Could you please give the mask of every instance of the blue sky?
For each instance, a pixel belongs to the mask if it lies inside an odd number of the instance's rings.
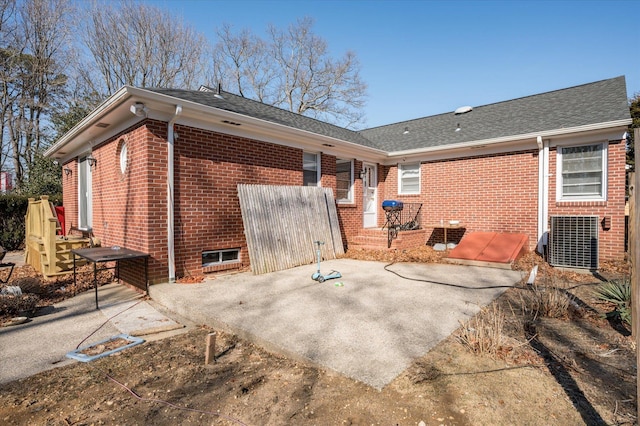
[[[355,52],[361,63],[361,77],[368,86],[367,117],[366,128],[452,111],[462,105],[477,106],[625,75],[629,98],[640,91],[640,31],[635,28],[640,11],[640,1],[367,1],[265,1],[144,0],[149,3],[175,13],[215,42],[214,30],[226,22],[238,29],[248,28],[261,35],[270,23],[282,28],[307,15],[315,20],[314,32],[327,41],[334,56],[340,56],[350,50]]]

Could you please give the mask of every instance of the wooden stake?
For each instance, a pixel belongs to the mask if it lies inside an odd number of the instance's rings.
[[[633,308],[635,307],[638,301],[637,296],[637,282],[636,278],[637,274],[636,269],[636,240],[637,236],[636,221],[636,196],[635,173],[629,173],[629,196],[628,200],[629,208],[628,224],[627,243],[627,247],[629,254],[629,258],[631,265],[630,283],[631,285],[632,327],[632,336],[636,339],[638,331],[638,317],[635,313]]]
[[[639,285],[640,247],[640,240],[636,234],[640,225],[640,196],[636,193],[640,187],[640,173],[635,172],[633,183],[634,189],[634,213],[633,224],[629,224],[634,227],[634,241],[629,240],[629,247],[634,246],[632,259],[631,257],[632,269],[632,319],[632,330],[635,330],[636,352],[637,366],[636,373],[640,367],[640,357],[638,357],[640,350],[637,345],[640,343],[638,328],[640,324],[640,301],[638,297]],[[634,128],[634,142],[640,142],[640,128]],[[640,374],[636,374],[637,379],[636,402],[640,393]],[[635,150],[635,164],[640,164],[640,150]],[[638,416],[640,419],[640,404],[637,404]]]
[[[206,340],[205,366],[211,363],[215,363],[215,347],[216,333],[212,332],[207,335]]]

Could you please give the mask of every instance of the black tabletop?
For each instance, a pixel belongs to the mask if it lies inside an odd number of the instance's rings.
[[[112,247],[95,247],[91,248],[75,249],[71,251],[74,254],[93,262],[101,262],[123,260],[149,257],[149,254],[121,247],[116,246]]]

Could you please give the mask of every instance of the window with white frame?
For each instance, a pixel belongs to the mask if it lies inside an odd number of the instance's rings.
[[[336,192],[337,202],[342,203],[353,203],[353,160],[336,159]]]
[[[601,201],[606,199],[606,187],[607,173],[606,169],[607,147],[605,143],[566,147],[558,147],[557,153],[558,157],[557,164],[557,200],[590,200]]]
[[[232,263],[239,263],[240,248],[235,249],[215,250],[202,252],[202,266],[205,267],[218,265]]]
[[[303,152],[303,186],[318,186],[320,179],[320,165],[319,154],[315,153]]]
[[[398,186],[399,190],[399,194],[419,194],[420,190],[420,166],[419,162],[414,164],[400,164],[398,167],[398,175],[399,181]]]

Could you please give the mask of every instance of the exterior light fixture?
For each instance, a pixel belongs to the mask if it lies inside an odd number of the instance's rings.
[[[68,176],[72,173],[72,169],[68,168],[70,167],[65,167],[63,170],[66,176]]]
[[[97,163],[97,159],[90,155],[91,156],[86,157],[86,161],[87,161],[90,167],[92,167],[96,165]]]
[[[362,180],[364,180],[366,176],[367,173],[365,169],[361,169],[359,173],[359,178]]]
[[[141,117],[146,117],[147,115],[147,109],[143,103],[139,103],[132,104],[130,107],[130,112],[135,115]]]

